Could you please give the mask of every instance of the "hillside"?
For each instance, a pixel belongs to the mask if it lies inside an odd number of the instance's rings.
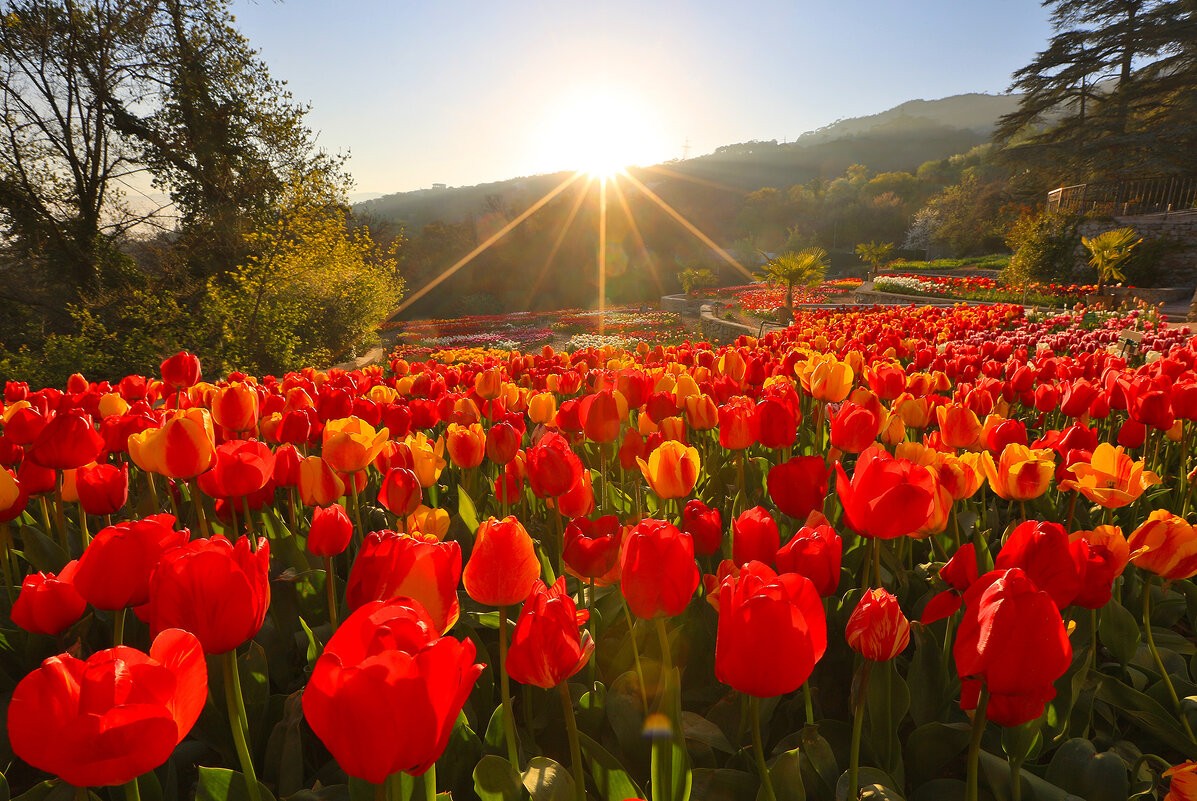
[[[796,142],[758,141],[720,146],[714,153],[658,166],[684,177],[717,183],[738,191],[752,191],[767,186],[778,187],[807,182],[813,178],[833,178],[855,163],[864,164],[874,172],[916,169],[922,163],[962,153],[987,140],[997,119],[1017,106],[1018,95],[965,94],[931,101],[915,99],[874,115],[843,120],[802,135]],[[514,198],[541,196],[564,178],[565,173],[517,178],[474,186],[425,189],[388,195],[357,204],[354,208],[368,216],[416,231],[432,221],[458,222],[500,208]]]

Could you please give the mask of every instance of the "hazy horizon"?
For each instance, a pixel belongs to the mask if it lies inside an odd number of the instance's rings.
[[[1006,91],[1012,74],[1044,47],[1051,30],[1038,0],[928,0],[900,7],[874,0],[851,0],[832,8],[820,3],[747,2],[734,10],[712,2],[635,4],[622,0],[596,6],[540,0],[497,7],[457,0],[433,4],[393,4],[369,0],[336,9],[316,0],[262,3],[235,0],[237,25],[277,78],[286,81],[297,102],[311,104],[309,122],[324,149],[349,153],[358,196],[426,189],[433,184],[470,185],[591,166],[588,162],[652,164],[704,153],[726,144],[759,139],[791,140],[840,119],[870,115],[910,100]],[[321,57],[312,59],[311,33],[320,36]]]

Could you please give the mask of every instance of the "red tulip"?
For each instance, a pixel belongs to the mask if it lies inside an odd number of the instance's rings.
[[[431,538],[404,535],[385,530],[367,534],[351,569],[346,588],[346,605],[352,611],[374,600],[386,601],[406,596],[420,603],[432,618],[439,632],[447,632],[458,619],[460,612],[457,590],[462,574],[462,559],[460,546],[454,541],[441,542]]]
[[[914,534],[926,525],[934,513],[937,496],[936,482],[928,470],[907,460],[893,458],[877,445],[863,452],[858,459],[850,483],[841,465],[837,463],[837,492],[843,505],[847,525],[862,536],[889,539]]]
[[[233,650],[256,635],[261,627],[270,601],[269,562],[269,544],[265,538],[259,538],[256,551],[251,552],[249,537],[239,538],[235,544],[218,535],[208,539],[198,539],[166,554],[153,574],[150,590],[150,627],[155,634],[169,628],[181,628],[196,635],[206,654],[221,654]]]
[[[335,556],[345,551],[352,537],[353,525],[343,507],[338,502],[325,507],[313,508],[311,525],[306,541],[309,552],[316,556],[325,557]]]
[[[795,690],[807,681],[815,665],[825,652],[827,643],[826,624],[822,603],[814,586],[806,577],[796,574],[777,575],[769,567],[758,562],[749,562],[740,569],[738,577],[729,575],[721,586],[719,596],[719,616],[715,656],[716,679],[739,691],[761,698],[778,696]]]
[[[378,501],[393,514],[403,518],[409,515],[420,505],[423,499],[423,489],[416,475],[412,470],[400,467],[395,467],[387,472],[378,495]]]
[[[72,560],[57,574],[40,572],[25,577],[18,597],[11,610],[11,620],[26,631],[48,635],[57,635],[79,620],[86,608],[86,602],[74,587],[73,580],[78,567],[78,560]]]
[[[488,430],[485,446],[486,458],[496,464],[505,465],[515,458],[522,440],[522,434],[513,424],[506,422],[498,422]]]
[[[718,508],[710,509],[699,499],[690,499],[683,509],[683,530],[693,538],[695,553],[700,556],[708,556],[719,552],[723,541],[722,518]]]
[[[620,408],[613,391],[603,390],[583,398],[580,405],[580,415],[584,432],[587,438],[596,443],[608,443],[617,440],[621,426]]]
[[[843,546],[841,537],[829,525],[806,525],[798,530],[790,540],[777,551],[775,560],[778,573],[795,573],[805,576],[813,582],[820,596],[829,598],[839,586]]]
[[[995,570],[1021,568],[1032,581],[1047,592],[1061,609],[1069,605],[1082,589],[1086,570],[1087,548],[1083,541],[1070,542],[1068,534],[1061,524],[1036,521],[1027,521],[1015,527],[995,559]]]
[[[830,421],[830,438],[833,446],[848,453],[859,453],[876,441],[882,427],[882,418],[871,409],[846,400]]]
[[[181,352],[163,361],[160,368],[164,384],[172,391],[188,388],[198,383],[201,377],[201,368],[199,360],[196,356],[185,352]]]
[[[760,443],[765,447],[775,449],[791,447],[796,439],[797,427],[797,417],[790,405],[776,397],[767,397],[756,404],[755,412],[758,422]]]
[[[302,694],[302,708],[307,722],[347,774],[381,785],[390,775],[401,772],[419,776],[428,770],[443,753],[462,707],[485,666],[474,662],[476,651],[472,641],[439,636],[439,628],[421,606],[407,597],[386,601],[373,601],[360,607],[342,623],[326,645]]]
[[[647,519],[637,524],[625,537],[620,559],[622,592],[632,613],[641,619],[649,619],[659,614],[669,617],[679,614],[686,608],[698,585],[700,577],[694,558],[693,539],[666,521]]]
[[[35,768],[54,774],[75,787],[121,785],[163,764],[195,724],[208,696],[205,659],[195,636],[172,628],[157,635],[148,654],[123,646],[96,652],[84,661],[65,654],[48,658],[17,685],[8,708],[7,733],[15,754]]]
[[[104,463],[97,465],[79,467],[76,473],[76,489],[80,503],[86,513],[94,515],[112,515],[127,503],[129,483],[127,462],[122,462],[118,465]]]
[[[91,417],[76,408],[57,414],[46,423],[27,450],[28,458],[46,468],[61,470],[77,468],[95,461],[104,445],[103,439],[93,426]]]
[[[907,648],[910,636],[910,624],[901,609],[896,597],[884,589],[870,589],[864,593],[848,620],[845,633],[848,645],[855,651],[871,661],[880,662],[891,660]]]
[[[759,422],[756,416],[755,407],[749,399],[743,396],[738,396],[732,398],[718,410],[719,418],[719,442],[722,447],[729,450],[742,450],[759,441]]]
[[[588,633],[580,632],[578,626],[586,621],[586,612],[579,614],[573,601],[566,591],[565,577],[561,576],[551,588],[538,579],[524,604],[512,635],[512,641],[507,654],[506,667],[508,675],[518,682],[547,689],[556,686],[581,670],[589,659],[594,649],[594,644]]]
[[[564,533],[564,547],[563,560],[566,572],[584,581],[594,581],[597,586],[606,586],[618,580],[618,565],[624,530],[615,515],[605,515],[593,521],[585,517],[574,518],[567,526]]]
[[[736,566],[740,566],[749,561],[758,561],[769,565],[773,564],[780,545],[780,534],[776,523],[764,507],[756,506],[741,513],[733,523],[733,561]]]
[[[570,491],[580,479],[584,467],[563,436],[550,432],[543,436],[537,444],[528,450],[526,467],[528,479],[534,493],[541,498],[561,496]]]
[[[176,520],[172,515],[158,514],[136,521],[125,522],[107,527],[98,532],[80,558],[74,584],[80,595],[98,609],[113,610],[141,606],[149,600],[152,574],[166,554],[186,544],[190,535],[188,530],[175,531],[174,527]]]
[[[270,482],[274,471],[274,455],[266,444],[256,440],[231,440],[215,448],[215,457],[212,467],[212,477],[220,490],[219,497],[239,499],[260,491]]]
[[[462,575],[464,587],[473,600],[486,606],[502,607],[514,605],[528,597],[540,573],[540,565],[530,536],[522,524],[512,515],[500,521],[492,517],[481,523],[476,533],[474,547]]]
[[[1058,608],[1050,595],[1040,589],[1020,568],[993,571],[980,578],[964,595],[965,610],[953,649],[957,670],[963,681],[961,707],[965,710],[975,708],[982,682],[990,692],[987,717],[1002,726],[1015,726],[1037,718],[1056,693],[1053,684],[1068,668],[1072,660],[1072,648]]]
[[[827,491],[827,487],[830,470],[821,456],[798,456],[770,468],[767,480],[768,494],[779,510],[788,516],[800,520],[805,520],[813,510],[822,510]]]

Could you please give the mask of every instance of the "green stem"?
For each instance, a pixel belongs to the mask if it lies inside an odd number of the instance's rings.
[[[89,793],[87,787],[74,787],[74,797],[75,801],[89,801]]]
[[[325,586],[330,623],[333,630],[336,630],[338,623],[337,604],[336,579],[333,567],[333,561],[332,556],[324,556],[324,562],[326,577]]]
[[[760,775],[765,801],[777,801],[777,799],[766,762],[761,731],[760,718],[760,699],[754,695],[749,698],[750,719],[754,756],[757,768]]]
[[[515,737],[515,721],[511,703],[510,686],[510,679],[506,670],[506,659],[508,647],[508,631],[507,606],[499,607],[499,667],[501,690],[501,699],[504,721],[504,730],[509,760],[516,773],[520,772],[520,765],[517,745]]]
[[[68,542],[68,537],[65,520],[63,496],[63,485],[64,479],[63,470],[56,471],[55,494],[55,520],[57,525],[61,540],[65,547]],[[67,551],[69,554],[69,547]]]
[[[113,611],[114,646],[120,646],[124,644],[124,633],[126,609],[123,608]]]
[[[140,795],[138,779],[135,777],[124,785],[126,801],[140,801]]]
[[[91,539],[89,532],[87,518],[87,514],[80,502],[78,516],[83,547],[85,550],[90,543]]]
[[[815,723],[811,685],[809,680],[803,684],[803,693],[805,705],[806,717],[806,721],[807,725],[812,725]]]
[[[425,801],[435,801],[436,795],[436,766],[434,762],[423,775],[422,779]]]
[[[246,523],[246,527],[247,535],[250,539],[251,544],[256,543],[256,532],[248,502],[248,496],[241,496],[242,507]]]
[[[382,783],[374,785],[374,801],[388,801],[388,786],[391,777],[387,777]]]
[[[879,539],[873,537],[872,542],[873,569],[875,585],[879,589],[883,587],[881,579],[881,550],[882,544]]]
[[[353,501],[355,521],[357,529],[357,535],[359,544],[364,538],[366,533],[362,523],[358,490],[357,490],[355,474],[350,474],[349,479]]]
[[[666,675],[671,674],[673,668],[672,664],[671,651],[668,638],[668,634],[663,616],[659,615],[654,617],[654,622],[660,648],[663,667]]]
[[[1021,801],[1021,771],[1022,759],[1008,759],[1008,765],[1010,773],[1011,791],[1011,801]]]
[[[201,534],[205,539],[210,537],[210,530],[198,488],[196,479],[192,478],[188,482],[189,491],[201,530]],[[257,801],[256,794],[256,784],[253,790],[255,796],[251,801]]]
[[[156,510],[160,509],[160,502],[153,473],[147,470],[144,474],[145,474],[149,491],[152,499],[154,509]]]
[[[1145,574],[1143,594],[1143,616],[1146,638],[1149,650],[1165,684],[1178,716],[1190,740],[1197,742],[1186,715],[1181,705],[1174,686],[1160,656],[1154,641],[1150,613],[1150,594],[1153,576],[1149,574]]]
[[[988,687],[983,684],[974,714],[972,734],[970,742],[967,760],[967,772],[965,801],[978,801],[978,773],[980,746],[986,723],[985,713],[989,698]]]
[[[848,797],[854,799],[858,797],[859,773],[859,761],[860,747],[867,693],[867,687],[869,676],[873,662],[866,660],[862,668],[854,712],[850,751],[850,763],[848,777]]]
[[[236,659],[236,650],[231,650],[221,655],[226,701],[230,724],[238,756],[247,785],[250,801],[260,801],[260,794],[257,779],[247,741],[248,719],[245,709]]]
[[[621,603],[629,630],[629,636],[633,652],[635,668],[639,684],[640,694],[644,711],[647,712],[648,705],[646,685],[643,670],[634,628],[634,621],[625,600],[621,592],[620,597]]]
[[[571,765],[574,779],[576,801],[586,801],[585,782],[577,724],[572,701],[568,688],[568,682],[564,681],[558,685],[561,696],[566,723],[571,755]]]

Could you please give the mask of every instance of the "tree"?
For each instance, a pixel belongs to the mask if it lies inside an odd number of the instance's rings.
[[[132,227],[145,219],[123,204],[119,185],[141,169],[111,125],[109,110],[94,86],[103,85],[109,93],[131,91],[135,78],[124,59],[124,50],[146,30],[146,15],[126,2],[98,0],[83,7],[46,0],[26,0],[0,7],[0,195],[0,223],[4,239],[0,268],[4,279],[0,299],[19,308],[26,333],[36,338],[65,324],[67,305],[102,287],[106,267],[120,268],[118,246]],[[13,336],[20,332],[0,329],[0,335]]]
[[[829,265],[827,251],[818,247],[810,247],[797,252],[787,252],[767,260],[763,266],[763,279],[769,282],[785,284],[787,291],[785,305],[786,310],[793,310],[793,290],[795,285],[814,286],[821,282]]]
[[[1107,281],[1126,279],[1118,267],[1130,257],[1134,248],[1143,241],[1132,227],[1124,227],[1104,232],[1091,238],[1082,236],[1080,241],[1090,253],[1089,263],[1098,272],[1098,293],[1101,293]]]
[[[705,268],[701,269],[688,268],[676,274],[682,286],[684,293],[688,295],[697,290],[715,286],[718,282],[717,275],[710,269]]]
[[[863,260],[870,265],[869,280],[873,280],[881,268],[882,263],[887,259],[894,248],[894,242],[879,243],[871,241],[867,243],[861,243],[856,246],[855,253]]]
[[[1141,96],[1139,84],[1149,77],[1160,54],[1174,48],[1185,34],[1175,26],[1180,0],[1044,0],[1043,5],[1052,8],[1053,38],[1031,63],[1014,73],[1011,89],[1025,94],[1017,111],[1000,119],[995,138],[1008,147],[1007,157],[1035,164],[1050,182],[1072,182],[1142,170],[1145,153],[1144,129],[1135,113],[1136,98]]]
[[[366,228],[353,225],[346,198],[347,182],[333,182],[321,171],[295,176],[287,183],[272,223],[253,235],[254,255],[224,280],[210,279],[204,305],[204,316],[215,335],[212,352],[219,355],[222,370],[240,369],[255,372],[280,372],[314,364],[326,364],[344,356],[366,342],[379,321],[399,302],[404,284],[394,255],[402,240],[393,240],[389,246],[377,247]]]

